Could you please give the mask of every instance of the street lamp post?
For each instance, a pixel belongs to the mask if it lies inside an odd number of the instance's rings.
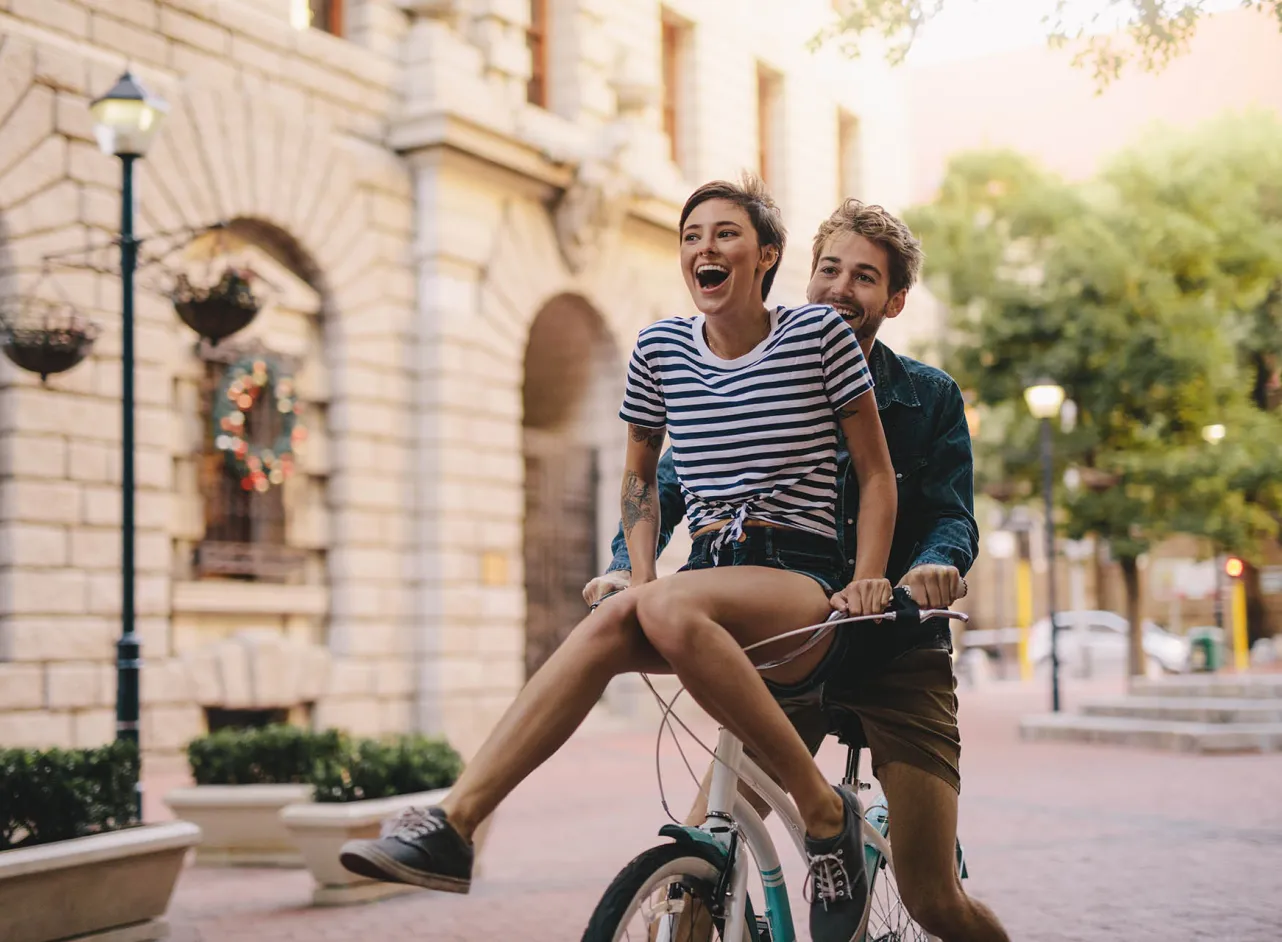
[[[1214,560],[1214,578],[1213,611],[1216,627],[1222,631],[1224,627],[1223,606],[1223,591],[1221,577],[1221,558],[1217,550]],[[1204,440],[1213,447],[1218,446],[1226,436],[1226,427],[1222,424],[1217,423],[1202,427],[1201,433]]]
[[[1057,713],[1060,709],[1059,672],[1055,588],[1055,544],[1053,514],[1053,464],[1051,420],[1059,414],[1066,394],[1062,387],[1048,380],[1043,380],[1026,388],[1024,392],[1025,401],[1033,416],[1039,420],[1041,428],[1041,457],[1043,476],[1043,491],[1045,515],[1045,544],[1048,578],[1047,584],[1052,692],[1052,710]]]
[[[119,157],[122,165],[121,256],[122,306],[122,556],[121,635],[117,645],[116,738],[139,742],[141,645],[135,630],[135,525],[134,280],[139,243],[134,234],[133,170],[135,161],[143,157],[167,110],[167,104],[147,93],[127,71],[109,92],[89,105],[99,145],[104,153]],[[138,816],[142,816],[142,787],[140,781],[135,784]]]

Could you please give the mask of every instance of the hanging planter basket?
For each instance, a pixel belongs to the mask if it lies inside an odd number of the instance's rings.
[[[64,372],[76,366],[89,355],[99,331],[93,323],[67,304],[31,298],[21,303],[17,310],[0,318],[0,343],[6,356],[18,367],[39,374],[43,382],[48,376]]]
[[[263,304],[254,293],[251,280],[254,276],[248,271],[229,266],[224,269],[220,278],[209,287],[200,287],[192,284],[185,274],[179,274],[170,296],[179,318],[213,345],[246,327],[254,320]]]

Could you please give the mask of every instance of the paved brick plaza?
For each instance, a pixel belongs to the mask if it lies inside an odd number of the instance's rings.
[[[1090,746],[1020,743],[1016,731],[1018,716],[1043,705],[1041,692],[996,685],[980,691],[963,691],[964,778],[961,832],[973,872],[969,890],[999,911],[1015,940],[1109,940],[1178,942],[1197,939],[1276,942],[1282,932],[1282,756],[1199,757]],[[372,904],[335,909],[310,909],[310,877],[298,871],[188,869],[170,912],[174,942],[285,942],[289,940],[377,940],[571,942],[578,939],[596,900],[612,874],[635,853],[653,843],[663,816],[655,786],[652,732],[584,732],[512,797],[494,822],[485,874],[468,897],[423,893]],[[684,807],[693,790],[670,744],[665,744],[665,773],[674,810]],[[834,742],[820,757],[836,778],[844,756]],[[792,860],[794,896],[802,885]],[[1099,684],[1091,692],[1117,692]]]

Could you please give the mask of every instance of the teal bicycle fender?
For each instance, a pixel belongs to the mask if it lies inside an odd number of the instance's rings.
[[[659,832],[660,836],[670,838],[679,844],[692,845],[701,845],[714,849],[724,866],[728,849],[713,835],[697,827],[668,824],[661,827]],[[746,922],[751,942],[759,942],[760,938],[750,896],[746,903]]]
[[[718,840],[715,836],[698,827],[668,824],[661,827],[659,832],[660,836],[671,838],[678,843],[691,844],[701,844],[713,848],[718,851],[723,861],[727,850],[727,845]]]

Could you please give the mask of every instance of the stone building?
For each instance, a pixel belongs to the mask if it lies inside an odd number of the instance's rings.
[[[72,306],[101,329],[88,360],[46,382],[0,361],[0,745],[95,744],[113,737],[114,645],[120,627],[120,281],[114,263],[120,211],[120,166],[96,148],[87,105],[129,67],[171,110],[139,172],[137,206],[144,251],[137,319],[138,627],[144,643],[142,742],[152,754],[172,753],[211,726],[281,717],[368,734],[415,728],[444,733],[468,753],[582,609],[579,588],[602,564],[615,523],[623,428],[616,416],[626,357],[641,326],[689,307],[677,266],[676,213],[696,182],[759,169],[784,205],[793,241],[774,293],[797,299],[808,275],[809,234],[843,194],[861,194],[901,206],[911,185],[898,87],[883,65],[806,48],[832,11],[826,0],[208,0],[0,0],[0,302],[10,318],[54,302]],[[253,271],[265,308],[246,330],[212,346],[180,322],[168,294],[180,273],[203,285],[230,267]],[[227,393],[245,404],[234,420],[274,441],[293,402],[308,433],[287,481],[228,459]],[[272,371],[258,399],[235,385],[238,368]]]

